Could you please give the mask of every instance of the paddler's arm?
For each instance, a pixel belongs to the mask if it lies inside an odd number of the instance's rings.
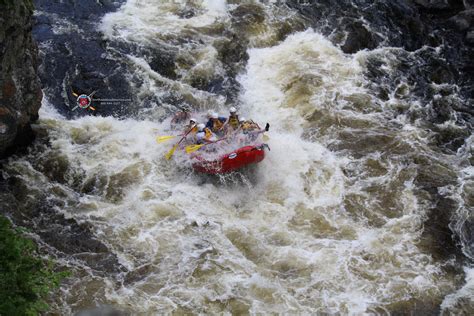
[[[180,136],[185,136],[185,137],[189,134],[190,134],[192,130],[196,127],[196,124],[195,124],[193,125],[192,126],[192,127],[184,133],[179,135]]]
[[[230,120],[230,115],[229,118],[226,119],[222,126],[219,130],[221,130],[225,129],[225,128],[228,124]]]
[[[254,134],[257,135],[268,131],[270,126],[269,123],[266,123],[266,124],[265,128],[258,131],[254,131],[248,133],[250,134]]]

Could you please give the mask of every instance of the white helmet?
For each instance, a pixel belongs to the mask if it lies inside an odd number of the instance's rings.
[[[212,112],[212,118],[214,119],[218,119],[218,113],[214,112],[213,114]]]
[[[235,107],[232,107],[229,109],[230,113],[236,113],[237,111]]]
[[[214,112],[211,110],[209,110],[208,109],[207,114],[206,116],[209,118],[213,116],[212,115]]]
[[[239,123],[240,121],[241,123],[246,121],[246,118],[242,117],[239,119]]]
[[[197,125],[197,127],[199,131],[203,131],[205,127],[205,125],[201,123]]]
[[[194,118],[191,118],[190,121],[190,123],[195,123],[198,121]]]

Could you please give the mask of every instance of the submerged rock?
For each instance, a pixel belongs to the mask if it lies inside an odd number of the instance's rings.
[[[349,23],[345,25],[345,31],[347,32],[347,36],[345,41],[341,48],[345,53],[355,53],[363,49],[372,49],[377,46],[378,42],[374,35],[359,21],[354,21],[356,22]]]

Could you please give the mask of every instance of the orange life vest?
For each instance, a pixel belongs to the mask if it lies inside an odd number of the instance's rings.
[[[212,130],[213,132],[217,132],[222,128],[223,124],[223,122],[221,120],[217,119],[212,119]]]
[[[208,128],[206,128],[204,129],[205,135],[205,139],[209,140],[211,139],[213,135],[212,131]]]
[[[247,121],[243,122],[241,125],[241,129],[245,132],[253,129],[253,127],[251,123]]]
[[[197,125],[193,124],[194,125],[187,125],[185,130],[184,133],[185,134],[189,132],[189,134],[196,134],[198,131]],[[195,125],[194,126],[194,127],[191,126]]]

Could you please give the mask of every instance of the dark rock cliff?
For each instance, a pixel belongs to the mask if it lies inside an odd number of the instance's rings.
[[[33,6],[31,1],[27,0],[14,1],[10,0],[0,0],[0,129],[0,159],[17,148],[28,144],[34,136],[30,124],[37,119],[42,97],[39,80],[37,73],[37,47],[32,38],[32,22]]]

